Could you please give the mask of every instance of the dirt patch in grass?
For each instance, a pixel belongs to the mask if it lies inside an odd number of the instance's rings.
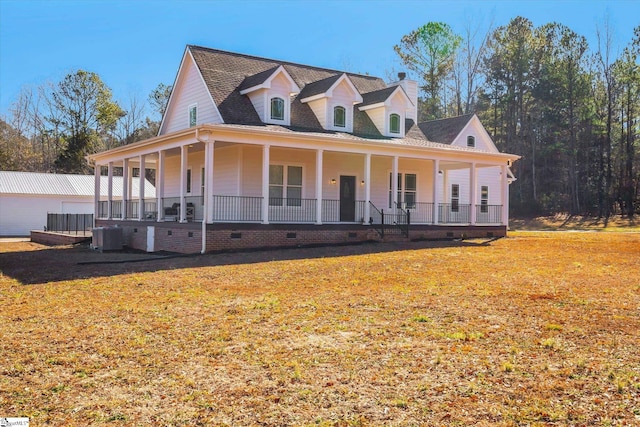
[[[485,245],[474,242],[450,244],[419,243],[307,249],[186,257],[130,263],[77,265],[78,261],[114,259],[145,254],[95,254],[82,247],[47,248],[29,243],[0,244],[0,326],[0,416],[29,416],[33,425],[169,425],[173,426],[246,425],[638,425],[640,417],[640,233],[520,233]]]

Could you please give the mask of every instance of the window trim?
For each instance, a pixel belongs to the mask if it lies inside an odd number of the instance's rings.
[[[294,163],[269,163],[269,169],[273,166],[278,166],[282,167],[282,184],[271,184],[271,174],[269,174],[269,194],[272,187],[278,187],[282,188],[281,196],[280,198],[281,204],[272,204],[272,200],[277,198],[273,198],[269,195],[269,202],[268,200],[269,207],[280,208],[302,208],[302,199],[304,199],[304,191],[305,175],[304,164]],[[289,173],[289,167],[296,167],[301,169],[301,183],[300,185],[288,183]],[[300,188],[300,197],[299,199],[287,197],[289,187],[290,188]],[[290,204],[289,200],[300,200],[300,204]]]
[[[487,186],[481,186],[480,192],[481,190],[480,211],[482,213],[488,213],[489,188],[488,184]]]
[[[279,121],[277,122],[282,122],[286,121],[286,104],[285,100],[279,95],[277,94],[275,95],[270,97],[269,100],[269,114],[270,120]],[[276,100],[280,100],[282,104],[282,117],[274,117],[274,101],[278,101]]]
[[[398,171],[398,203],[405,209],[416,209],[418,201],[417,197],[418,191],[419,174],[415,171],[407,170]],[[393,200],[392,197],[392,171],[389,171],[388,208],[392,209]],[[406,190],[406,179],[407,175],[411,175],[415,176],[415,190]],[[405,201],[407,192],[414,194],[414,200],[412,206],[407,206]]]
[[[396,134],[401,135],[401,118],[400,114],[396,113],[390,113],[389,116],[389,133],[392,134]],[[393,119],[396,118],[397,116],[397,130],[394,130],[393,123]]]
[[[452,185],[451,183],[451,197],[450,195],[451,204],[450,208],[451,212],[459,212],[460,210],[460,185],[458,184],[453,183]]]
[[[475,148],[476,147],[475,140],[475,136],[471,135],[468,135],[467,138],[467,147],[471,148]]]
[[[333,108],[333,127],[342,129],[347,127],[347,110],[344,106],[340,105],[335,105]],[[338,111],[342,111],[343,116],[342,117],[343,121],[342,124],[338,124],[337,120],[336,119],[336,114]]]
[[[190,104],[188,107],[188,120],[189,128],[197,126],[197,103],[193,103],[195,104]]]
[[[192,184],[193,175],[191,167],[187,169],[186,178],[186,186],[185,193],[190,195],[193,189]]]

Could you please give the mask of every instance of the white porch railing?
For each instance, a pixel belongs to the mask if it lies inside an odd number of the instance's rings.
[[[213,222],[261,223],[263,219],[263,197],[213,195]],[[471,223],[471,215],[475,213],[475,224],[480,225],[502,225],[502,205],[489,205],[485,204],[475,205],[475,210],[470,204],[450,203],[440,203],[438,207],[438,225],[463,225]],[[269,198],[269,223],[309,224],[317,222],[317,199]],[[433,202],[417,202],[410,205],[405,204],[399,205],[398,209],[409,213],[411,225],[426,225],[433,224]],[[126,219],[137,220],[139,215],[139,200],[111,200],[111,218],[122,219],[122,203],[126,204]],[[186,196],[183,204],[186,206],[186,220],[199,222],[204,220],[203,196]],[[341,223],[340,200],[323,199],[321,205],[321,223]],[[166,197],[161,200],[164,221],[180,221],[180,197]],[[144,220],[157,220],[158,199],[144,199]],[[350,223],[369,223],[369,218],[365,218],[365,201],[355,201],[354,221],[346,221]],[[98,204],[97,218],[107,219],[109,201],[101,200]],[[385,222],[395,223],[394,214],[396,210],[385,210]],[[370,213],[370,219],[374,219],[374,213]]]

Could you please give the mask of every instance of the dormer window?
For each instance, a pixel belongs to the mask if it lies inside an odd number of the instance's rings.
[[[271,98],[271,120],[284,120],[285,116],[285,103],[283,99],[278,97]]]
[[[401,138],[405,136],[405,120],[407,111],[411,111],[413,105],[401,86],[392,86],[383,89],[363,94],[363,103],[356,107],[361,111],[365,111],[382,136],[395,138]]]
[[[467,136],[467,147],[475,148],[475,137],[473,136]]]
[[[336,106],[335,108],[334,106],[334,127],[343,127],[343,129],[346,125],[346,110],[344,107],[340,106]]]
[[[291,115],[290,111],[292,95],[299,93],[301,91],[283,66],[279,65],[256,74],[246,77],[239,87],[240,94],[248,96],[260,120],[265,123],[280,125],[290,125]]]
[[[346,73],[334,75],[321,80],[315,81],[308,84],[303,88],[298,97],[302,104],[307,104],[318,120],[323,129],[344,132],[353,132],[353,105],[358,104],[362,102],[362,97],[353,83]]]
[[[389,122],[389,129],[390,133],[399,134],[400,132],[400,115],[394,113],[390,115]]]

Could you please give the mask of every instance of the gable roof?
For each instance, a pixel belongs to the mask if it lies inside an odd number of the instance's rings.
[[[339,79],[341,77],[340,73],[335,75],[315,82],[308,83],[302,90],[299,95],[300,98],[303,99],[324,93],[328,91]]]
[[[260,83],[261,78],[263,82],[281,65],[301,90],[301,95],[307,85],[318,84],[306,90],[315,92],[329,89],[343,74],[347,76],[358,92],[362,94],[386,88],[385,82],[379,78],[293,63],[285,61],[280,61],[202,47],[190,45],[186,48],[190,51],[225,123],[263,125],[249,98],[240,94],[240,86],[244,89]],[[303,96],[299,95],[291,105],[291,126],[321,131],[323,130],[309,106],[298,101]]]
[[[300,91],[300,90],[284,68],[281,65],[246,78],[238,88],[241,94],[243,95],[256,90],[269,87],[272,79],[277,75],[280,74],[284,75],[291,85],[291,90],[294,94]]]
[[[398,89],[409,99],[401,85],[388,86],[381,78],[254,56],[193,45],[188,45],[186,49],[192,58],[224,124],[273,128],[262,122],[249,97],[240,93],[266,83],[281,67],[301,90],[297,95],[291,98],[290,125],[284,127],[290,131],[332,134],[337,135],[344,132],[324,129],[308,103],[301,101],[327,92],[343,78],[347,78],[362,98],[362,102],[353,106],[353,136],[368,139],[377,139],[392,140],[401,144],[407,139],[406,145],[415,145],[416,141],[423,140],[427,143],[434,143],[450,145],[474,115],[470,114],[452,118],[436,120],[417,124],[412,120],[405,120],[405,138],[393,138],[382,135],[364,110],[376,104],[386,102]],[[470,151],[484,151],[476,148],[464,148]]]
[[[450,118],[434,120],[420,123],[417,125],[428,140],[447,144],[451,144],[454,140],[473,117],[475,114],[467,114]]]
[[[269,77],[274,74],[276,70],[280,68],[280,66],[274,66],[274,67],[264,71],[251,76],[247,76],[243,81],[238,88],[238,90],[242,91],[249,88],[263,84]]]
[[[363,102],[357,106],[362,107],[374,104],[385,102],[389,97],[397,88],[397,86],[389,87],[375,91],[367,93],[363,95]]]
[[[94,197],[95,175],[60,174],[7,171],[0,171],[0,194],[42,195],[59,196]],[[113,176],[112,196],[117,197],[122,197],[122,177]],[[102,196],[108,196],[108,176],[101,176],[100,188]],[[155,195],[155,188],[149,181],[145,179],[145,195]],[[132,196],[138,195],[139,190],[139,179],[132,179]]]

